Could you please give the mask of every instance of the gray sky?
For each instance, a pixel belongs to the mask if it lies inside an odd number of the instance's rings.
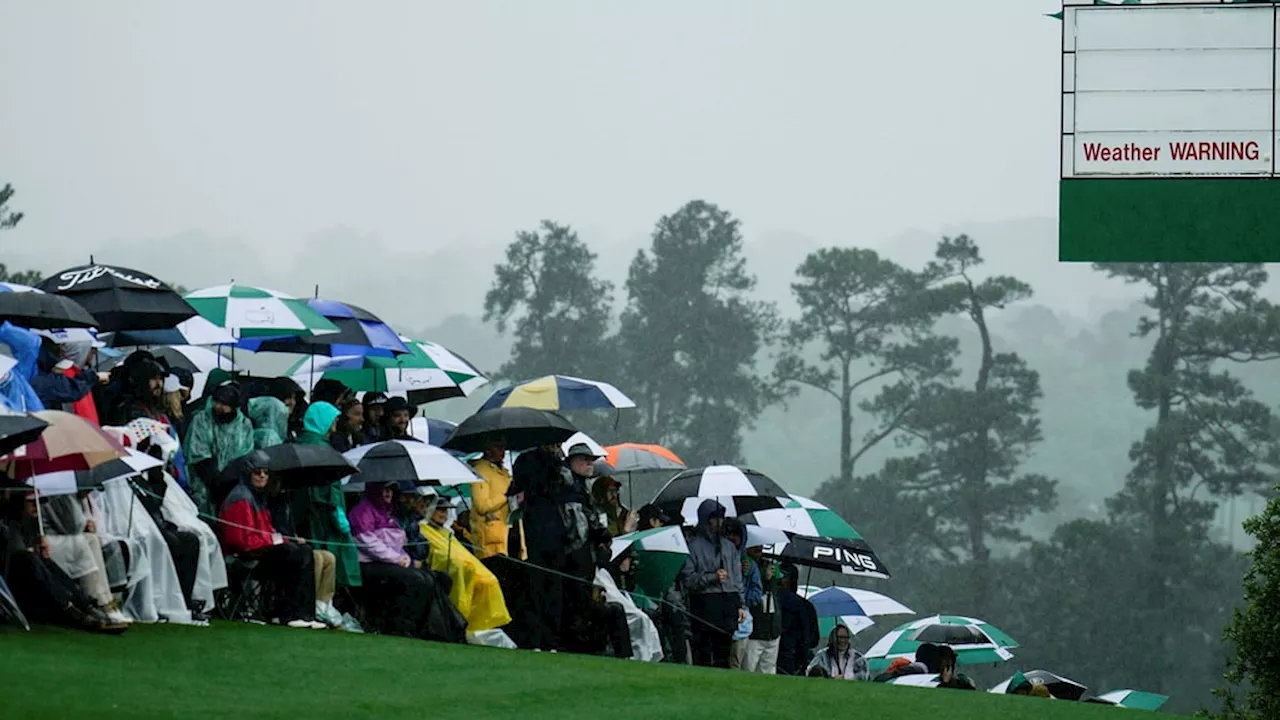
[[[476,312],[495,253],[515,232],[547,217],[575,225],[602,256],[602,272],[618,278],[657,217],[698,196],[718,203],[740,216],[763,284],[781,294],[803,252],[827,244],[868,244],[911,259],[922,258],[939,232],[1024,218],[1037,230],[998,242],[1038,267],[1013,267],[1062,284],[1053,231],[1056,211],[1059,23],[1042,16],[1056,4],[1037,0],[764,3],[727,0],[624,2],[229,2],[212,4],[136,2],[7,3],[0,41],[6,95],[0,109],[0,181],[14,182],[26,221],[5,238],[5,260],[54,270],[97,253],[99,259],[136,265],[192,286],[238,280],[308,295],[313,286],[420,328],[454,312]],[[1057,294],[1084,310],[1078,287]]]

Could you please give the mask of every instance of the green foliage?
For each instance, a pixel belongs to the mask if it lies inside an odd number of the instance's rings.
[[[757,358],[775,335],[778,324],[774,306],[750,299],[757,280],[746,269],[739,223],[726,211],[703,201],[694,201],[656,222],[650,249],[638,251],[631,264],[626,285],[630,301],[622,314],[619,337],[629,392],[638,404],[633,439],[662,443],[691,463],[740,461],[743,429],[751,426],[763,408],[776,399],[774,388],[756,372]]]
[[[5,264],[0,263],[0,282],[5,282],[24,285],[35,286],[44,280],[44,276],[41,271],[32,269],[14,272],[10,272]]]
[[[500,333],[512,330],[515,337],[512,355],[499,371],[500,378],[517,381],[549,374],[567,374],[609,381],[613,365],[607,335],[609,328],[613,285],[595,277],[595,255],[570,227],[543,220],[537,231],[520,232],[506,250],[505,261],[496,265],[494,280],[484,300],[484,321],[493,324]]]
[[[1244,528],[1258,542],[1249,555],[1251,563],[1243,579],[1244,607],[1236,610],[1224,636],[1236,651],[1225,676],[1228,686],[1216,691],[1223,704],[1221,717],[1225,720],[1259,720],[1280,717],[1280,626],[1277,622],[1277,615],[1280,611],[1280,495],[1271,499],[1262,513],[1245,521]]]
[[[839,409],[841,439],[838,459],[841,483],[853,482],[856,461],[899,428],[922,385],[951,372],[951,357],[957,352],[955,339],[934,336],[930,331],[938,313],[924,302],[922,278],[869,249],[837,248],[822,249],[809,255],[796,270],[798,281],[790,285],[800,308],[800,316],[787,324],[786,346],[775,367],[775,379],[781,384],[798,384],[816,388],[835,400]],[[855,449],[853,440],[854,408],[871,414],[876,406],[871,398],[879,395],[880,405],[892,405],[897,411],[880,414]],[[816,361],[806,360],[805,351],[811,343],[818,343],[820,351]]]
[[[13,188],[11,184],[6,183],[0,190],[0,230],[10,229],[17,225],[24,217],[24,213],[11,211],[8,206],[8,202],[16,192]]]

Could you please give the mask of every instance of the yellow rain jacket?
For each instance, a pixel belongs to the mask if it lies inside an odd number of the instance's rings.
[[[511,476],[503,465],[493,463],[483,458],[473,463],[473,468],[483,481],[472,484],[471,533],[478,555],[482,559],[498,555],[508,555],[508,518],[510,511],[506,494],[511,484]],[[495,518],[487,521],[486,516],[491,514]]]
[[[449,574],[452,580],[450,598],[455,607],[467,621],[467,632],[477,632],[497,628],[507,624],[511,621],[498,580],[452,533],[432,526],[428,521],[422,521],[419,526],[422,535],[429,543],[429,561],[433,570]]]

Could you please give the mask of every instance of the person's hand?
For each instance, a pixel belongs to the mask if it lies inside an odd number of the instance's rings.
[[[51,559],[51,546],[47,538],[43,536],[41,536],[38,541],[38,548],[40,556],[45,559]]]
[[[738,622],[741,623],[745,621],[746,617],[746,612],[745,608],[738,608]]]
[[[727,571],[722,568],[716,571],[716,577],[719,583],[723,583],[727,581]]]
[[[765,564],[764,576],[765,580],[773,580],[775,576],[775,567],[774,563],[770,562]]]
[[[416,569],[420,569],[424,566],[421,560],[414,560],[413,563],[413,567]]]
[[[627,516],[624,522],[624,532],[627,533],[633,532],[637,529],[639,520],[637,511],[630,511]]]
[[[399,560],[399,565],[402,567],[409,567],[411,563],[410,559],[406,555]]]
[[[108,384],[110,380],[110,374],[106,372],[98,372],[97,374],[98,384]]]
[[[96,533],[96,526],[95,522],[91,519],[87,519],[85,523],[84,530],[85,533]]]

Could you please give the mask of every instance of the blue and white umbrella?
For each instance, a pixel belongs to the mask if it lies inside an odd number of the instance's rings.
[[[371,312],[357,306],[324,298],[310,298],[305,303],[338,327],[338,332],[324,335],[242,338],[236,346],[252,351],[275,352],[331,356],[385,356],[408,353],[409,349],[401,339],[396,331]]]

